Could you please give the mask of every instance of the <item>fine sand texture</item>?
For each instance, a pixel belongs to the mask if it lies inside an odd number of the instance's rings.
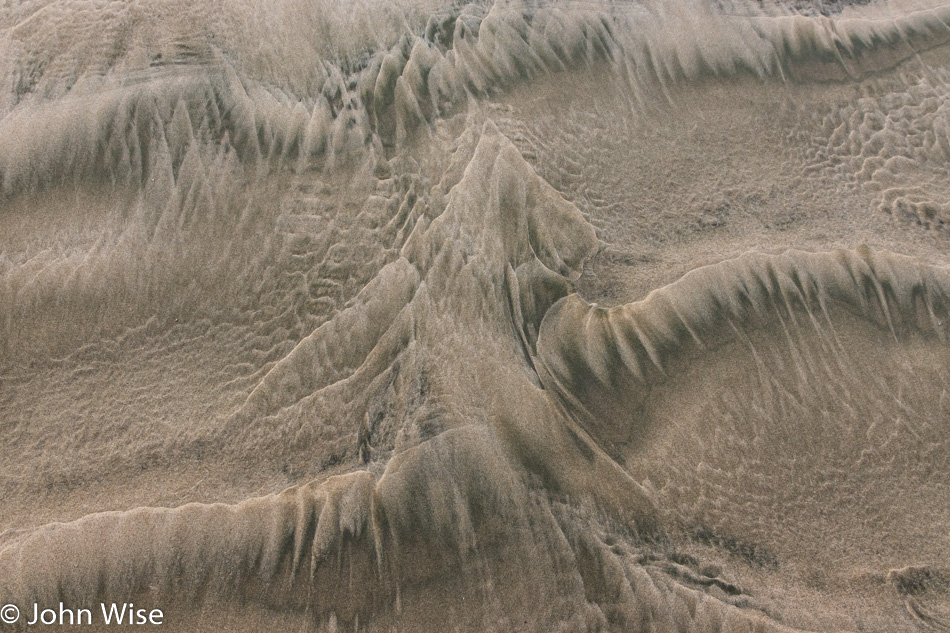
[[[937,633],[950,631],[950,3],[926,0],[207,0],[17,0],[0,4],[0,633],[44,629],[359,633],[740,632]],[[105,621],[110,605],[160,617],[161,624]]]

